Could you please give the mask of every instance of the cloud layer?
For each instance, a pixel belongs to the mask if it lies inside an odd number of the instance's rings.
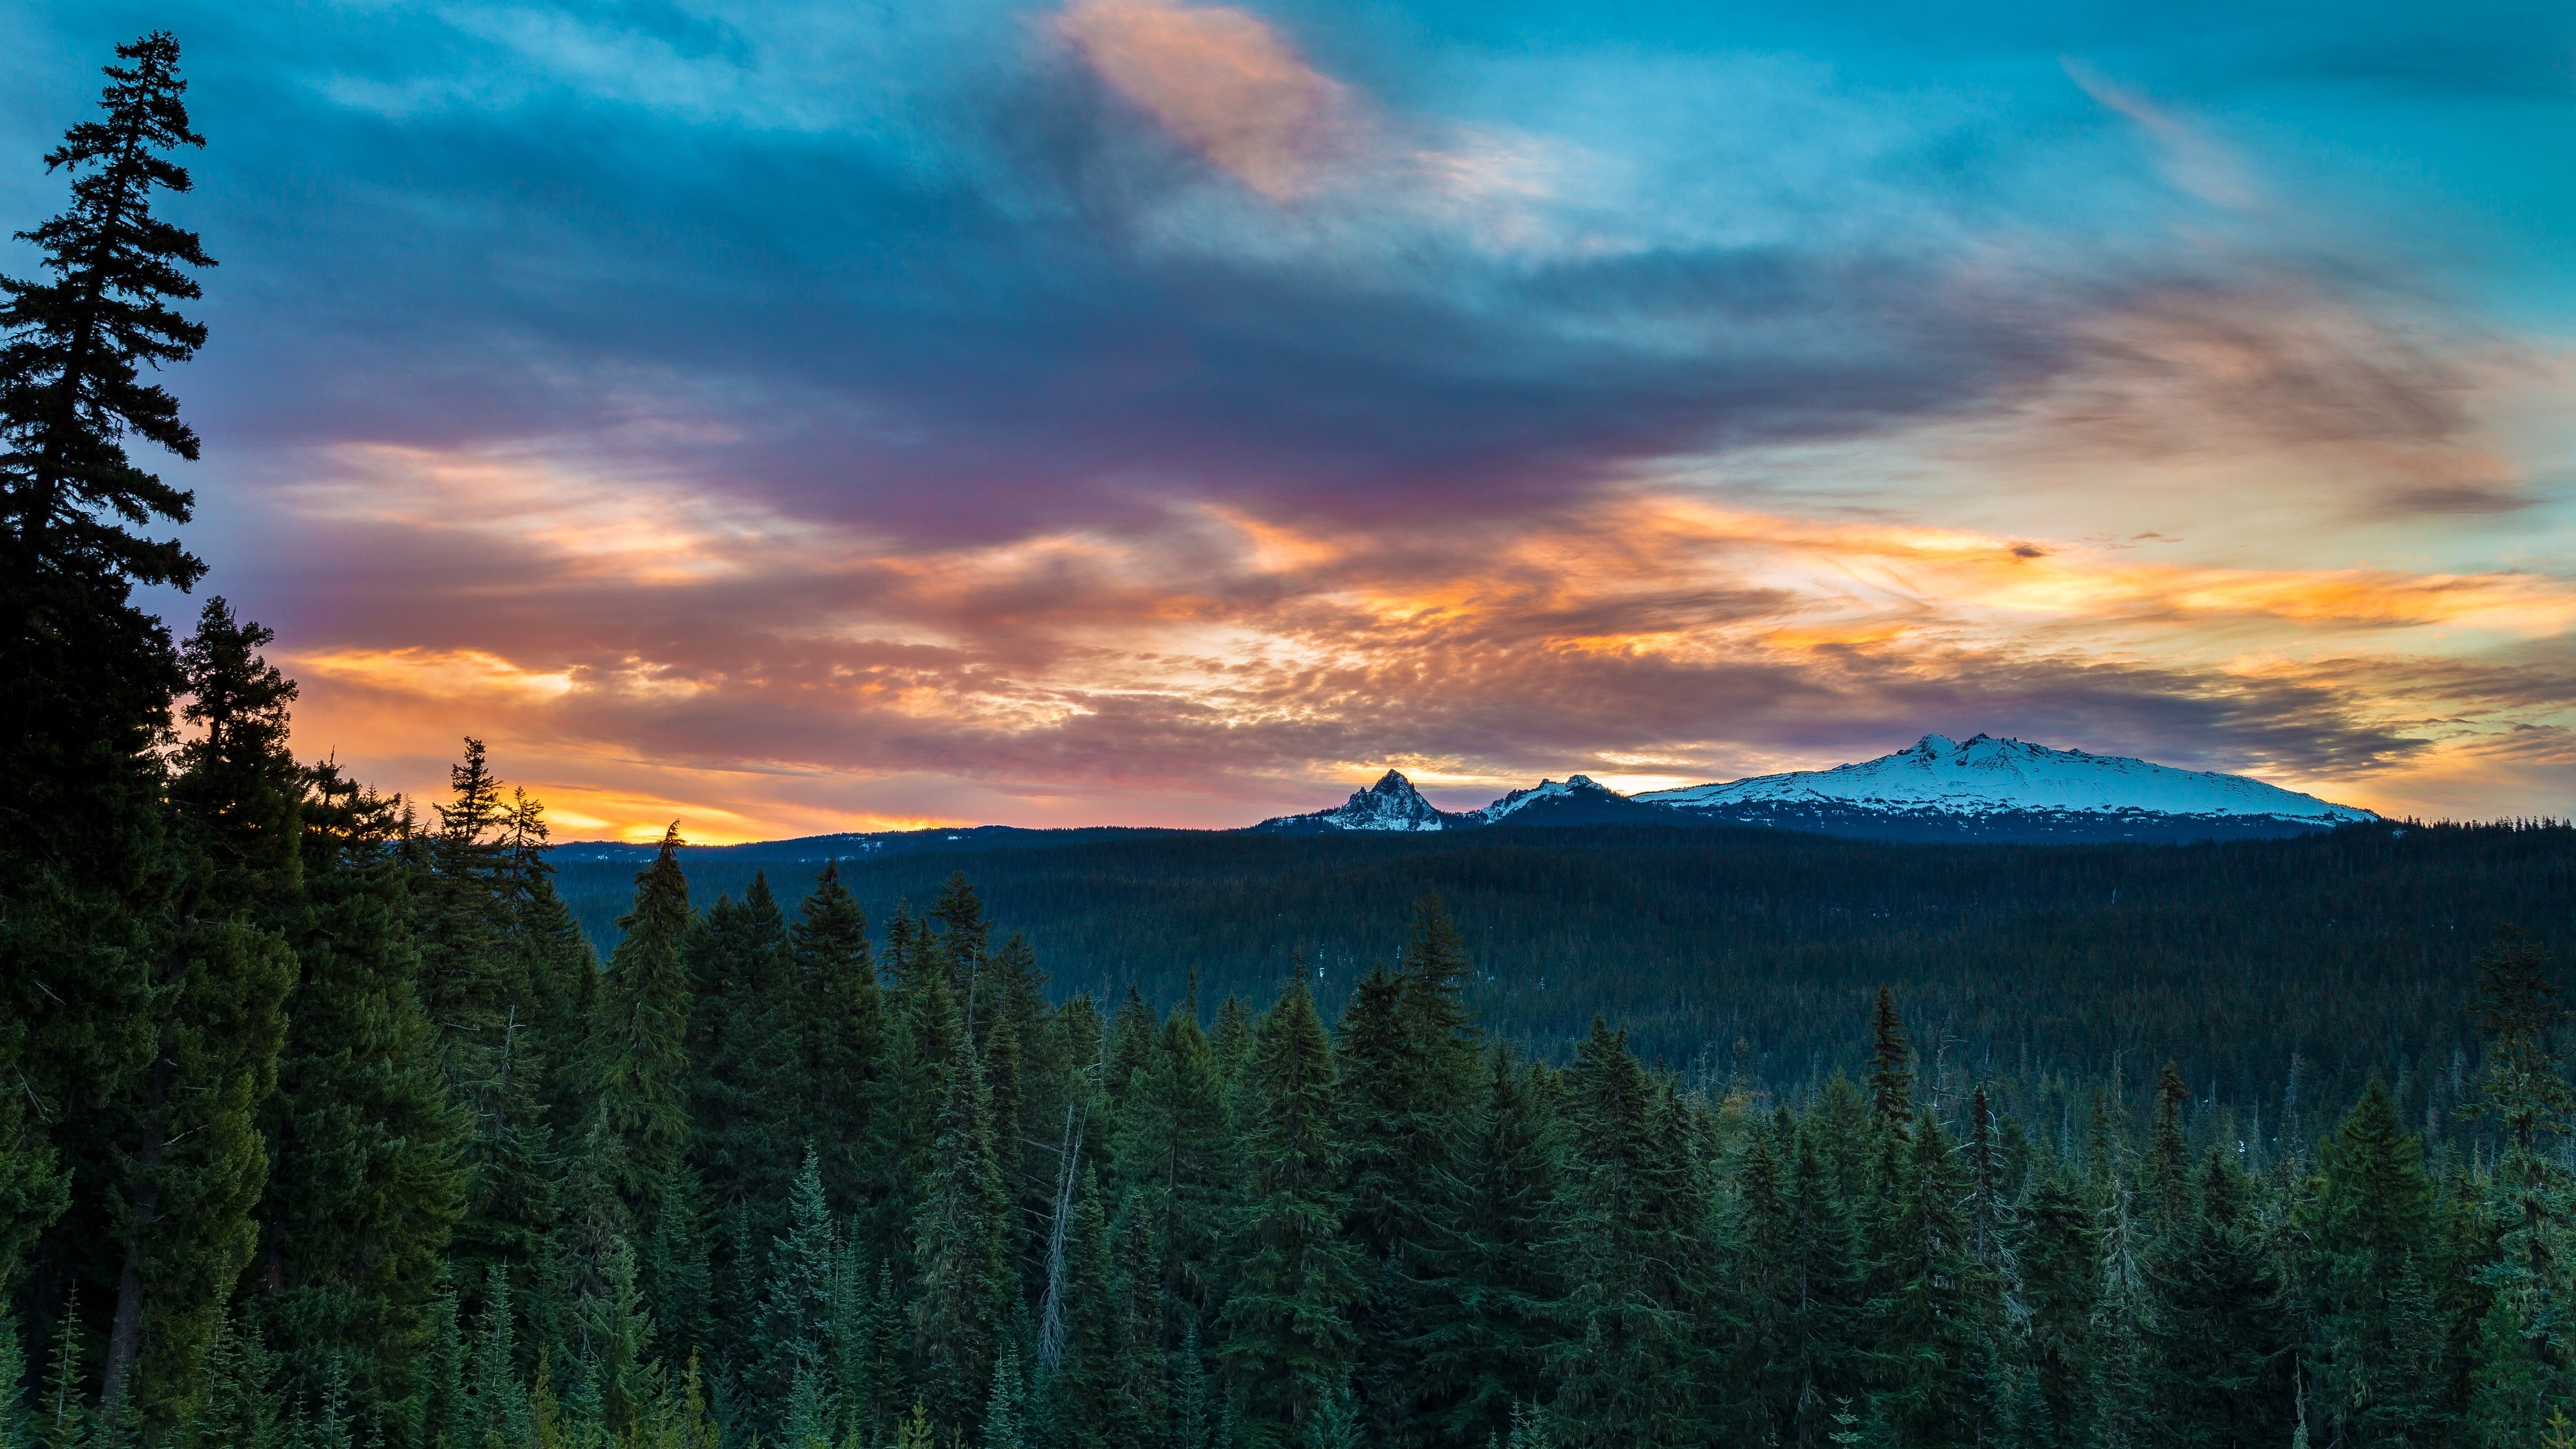
[[[2500,10],[2488,49],[2413,47],[2401,9],[2319,28],[2212,12],[2205,50],[2048,16],[1926,39],[1887,23],[1760,19],[1718,44],[1685,16],[1562,14],[1495,36],[1483,11],[1075,0],[940,8],[392,6],[305,16],[30,12],[1,144],[27,158],[79,110],[106,47],[146,21],[180,30],[210,148],[189,211],[217,255],[206,357],[176,381],[208,441],[199,542],[223,591],[278,629],[305,690],[298,737],[396,788],[428,788],[470,730],[580,834],[647,832],[677,814],[710,839],[931,820],[1232,824],[1316,802],[1393,763],[1454,804],[1571,769],[1645,786],[1825,763],[1976,729],[2224,769],[2387,809],[2466,816],[2576,806],[2566,277],[2531,263],[2576,230],[2474,159],[2491,138],[2576,133],[2567,83],[2518,68],[2528,46],[2576,47],[2567,23]],[[13,216],[53,204],[26,166],[0,183]]]

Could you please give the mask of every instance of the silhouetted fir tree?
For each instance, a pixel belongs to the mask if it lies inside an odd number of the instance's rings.
[[[816,1125],[801,1074],[803,1025],[787,926],[762,876],[757,874],[743,904],[722,896],[701,915],[689,937],[688,956],[695,1000],[691,1027],[690,1162],[710,1190],[710,1285],[735,1304],[755,1302],[766,1277],[766,1246],[781,1229],[805,1134]],[[713,1314],[708,1319],[708,1346],[717,1362],[739,1362],[752,1326],[749,1314]],[[657,1317],[667,1321],[657,1297]]]
[[[654,862],[637,875],[633,909],[619,922],[624,933],[603,983],[601,1009],[591,1045],[601,1121],[620,1143],[618,1189],[641,1220],[648,1223],[661,1191],[679,1165],[690,1135],[686,1101],[690,1074],[684,1045],[692,1013],[689,975],[682,954],[690,923],[686,883],[675,855],[680,839],[676,825],[667,830]]]
[[[916,1269],[913,1305],[914,1359],[923,1400],[937,1423],[963,1427],[976,1424],[1009,1313],[1011,1280],[1005,1253],[1007,1201],[990,1133],[989,1104],[972,1041],[961,1033],[924,1193],[913,1235]]]
[[[1732,1242],[1732,1289],[1744,1312],[1744,1333],[1734,1348],[1732,1367],[1746,1387],[1745,1417],[1735,1432],[1765,1443],[1795,1442],[1796,1406],[1799,1395],[1787,1324],[1795,1305],[1789,1258],[1793,1205],[1780,1146],[1795,1146],[1794,1128],[1784,1112],[1776,1125],[1756,1123],[1746,1137],[1736,1169],[1736,1217]]]
[[[588,1033],[598,1008],[600,971],[597,956],[555,887],[553,868],[545,858],[547,831],[541,803],[515,787],[502,823],[504,895],[510,903],[509,941],[516,958],[508,978],[529,996],[534,1064],[514,1063],[515,1074],[533,1074],[550,1141],[578,1130],[587,1093]]]
[[[36,1060],[19,1074],[45,1095],[141,1072],[152,1048],[136,949],[158,893],[160,763],[151,752],[164,735],[179,673],[166,628],[130,598],[135,585],[191,588],[205,567],[176,542],[138,534],[155,521],[187,522],[194,498],[145,470],[124,449],[129,434],[191,461],[200,449],[170,393],[142,375],[189,360],[207,335],[174,306],[202,295],[189,270],[212,266],[196,235],[153,213],[154,192],[188,193],[192,181],[171,153],[205,144],[188,121],[176,38],[159,31],[117,48],[95,119],[72,125],[44,163],[71,178],[70,207],[19,237],[40,255],[40,279],[0,278],[0,663],[9,690],[0,708],[0,893],[0,975],[16,986],[0,1016],[35,1027]]]
[[[2213,1150],[2198,1176],[2198,1202],[2150,1254],[2148,1277],[2152,1305],[2143,1322],[2155,1420],[2162,1439],[2198,1446],[2254,1446],[2287,1443],[2294,1427],[2293,1332],[2280,1271],[2254,1225],[2245,1197],[2248,1185],[2240,1171]]]
[[[1500,1046],[1488,1053],[1483,1107],[1470,1125],[1448,1213],[1457,1230],[1448,1236],[1435,1291],[1427,1297],[1421,1355],[1425,1401],[1439,1413],[1439,1427],[1450,1442],[1475,1445],[1509,1429],[1515,1404],[1536,1400],[1545,1390],[1554,1307],[1566,1289],[1552,1261],[1558,1188],[1547,1106],[1537,1073]]]
[[[1240,1126],[1248,1175],[1247,1196],[1236,1213],[1229,1256],[1237,1272],[1222,1313],[1218,1349],[1249,1446],[1292,1443],[1326,1396],[1346,1382],[1354,1337],[1346,1316],[1360,1284],[1358,1256],[1342,1236],[1331,1047],[1303,980],[1294,978],[1260,1024],[1243,1096],[1247,1116]]]
[[[997,1151],[1013,1203],[1011,1253],[1032,1300],[1043,1292],[1047,1240],[1051,1233],[1068,1147],[1068,1109],[1089,1092],[1075,1082],[1075,1052],[1045,997],[1046,976],[1026,938],[1014,932],[989,956],[984,969],[985,990],[994,1017],[989,1035]],[[1008,1070],[1003,1061],[1004,1041],[1008,1042]]]
[[[252,1322],[287,1362],[292,1383],[316,1393],[324,1365],[335,1358],[346,1366],[353,1405],[362,1418],[399,1425],[417,1422],[423,1412],[417,1364],[429,1341],[435,1291],[465,1199],[461,1152],[470,1124],[446,1090],[437,1036],[414,992],[407,881],[391,850],[398,826],[392,803],[344,779],[334,764],[310,772],[302,812],[302,889],[283,926],[301,966],[275,1088],[260,1118],[274,1161],[261,1212],[261,1254],[253,1270]]]
[[[1398,972],[1373,971],[1358,982],[1341,1018],[1338,1051],[1344,1108],[1346,1231],[1363,1256],[1365,1293],[1355,1317],[1360,1336],[1354,1385],[1371,1435],[1393,1446],[1417,1445],[1433,1431],[1434,1411],[1421,1399],[1425,1385],[1419,1354],[1429,1309],[1421,1284],[1434,1273],[1434,1259],[1451,1248],[1439,1189],[1456,1173],[1455,1155],[1467,1099],[1458,1064],[1461,1053],[1473,1054],[1458,1030],[1457,982],[1464,968],[1453,956],[1455,932],[1442,917],[1417,923],[1416,940]]]

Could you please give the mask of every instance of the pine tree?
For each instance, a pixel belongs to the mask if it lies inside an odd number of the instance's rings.
[[[0,1301],[0,1449],[32,1449],[33,1422],[24,1398],[27,1364],[15,1317]]]
[[[167,975],[159,987],[158,1051],[127,1103],[125,1174],[114,1231],[123,1257],[102,1378],[102,1410],[111,1418],[128,1407],[148,1424],[169,1421],[191,1412],[200,1359],[222,1327],[231,1290],[257,1248],[256,1206],[266,1187],[269,1161],[256,1118],[274,1080],[298,963],[273,922],[300,879],[299,809],[304,775],[286,751],[286,706],[294,691],[257,653],[268,632],[238,623],[220,598],[209,602],[185,654],[190,718],[204,733],[181,749],[171,792],[178,833],[189,852]]]
[[[390,853],[399,826],[392,803],[344,779],[334,764],[311,771],[302,813],[303,887],[285,926],[300,967],[274,1092],[263,1108],[260,1127],[276,1158],[264,1199],[253,1321],[288,1363],[291,1381],[307,1393],[318,1391],[323,1366],[334,1358],[347,1365],[353,1400],[368,1417],[413,1423],[424,1413],[418,1365],[431,1339],[437,1282],[463,1202],[462,1145],[470,1126],[445,1089],[437,1037],[414,991],[415,957],[403,869]]]
[[[203,1395],[179,1438],[208,1449],[286,1449],[286,1425],[281,1410],[286,1401],[276,1357],[267,1350],[255,1326],[236,1313],[210,1345],[205,1360]],[[0,1433],[0,1443],[19,1449],[30,1441]]]
[[[961,1426],[976,1423],[1006,1322],[1010,1291],[1009,1265],[1004,1257],[1006,1200],[994,1151],[987,1099],[971,1039],[961,1034],[925,1197],[915,1227],[917,1285],[914,1306],[915,1357],[924,1399],[937,1422]]]
[[[797,1072],[815,1122],[829,1125],[829,1135],[820,1139],[827,1192],[843,1212],[892,1197],[903,1184],[887,1171],[893,1134],[879,1061],[886,1048],[885,1010],[866,933],[866,918],[840,878],[836,862],[827,862],[791,931],[795,976],[794,1016],[799,1032]]]
[[[35,1440],[44,1449],[80,1449],[89,1442],[89,1422],[85,1387],[81,1324],[76,1301],[67,1304],[55,1322],[55,1336],[41,1401],[38,1406]]]
[[[2146,1154],[2140,1166],[2140,1183],[2152,1232],[2162,1235],[2178,1231],[2191,1211],[2191,1165],[2181,1123],[2181,1111],[2189,1093],[2174,1063],[2166,1062],[2159,1080],[2156,1111]]]
[[[2487,1038],[2479,1116],[2497,1129],[2501,1141],[2492,1175],[2498,1258],[2483,1275],[2512,1320],[2544,1385],[2565,1372],[2576,1356],[2576,1246],[2576,1174],[2568,1168],[2563,1150],[2576,1126],[2576,1096],[2553,1038],[2567,1017],[2545,956],[2534,943],[2510,931],[2479,958],[2480,977],[2475,1002],[2479,1026]]]
[[[415,978],[421,1007],[438,1026],[447,1089],[470,1116],[462,1154],[464,1198],[455,1254],[469,1288],[479,1288],[490,1264],[505,1264],[522,1287],[533,1287],[537,1258],[555,1215],[555,1115],[568,1107],[558,1096],[578,1095],[583,1117],[561,1125],[577,1133],[589,1118],[590,1084],[585,1078],[575,1094],[558,1093],[565,1064],[547,1057],[568,1043],[543,1027],[557,1006],[538,996],[524,969],[530,962],[508,937],[514,901],[530,888],[529,871],[514,868],[511,813],[482,741],[467,737],[462,758],[450,770],[451,800],[436,807],[437,829],[415,845],[411,926],[419,960]]]
[[[2315,1196],[2305,1205],[2317,1310],[2322,1331],[2324,1407],[2337,1441],[2358,1446],[2409,1445],[2437,1441],[2447,1430],[2443,1331],[2432,1307],[2424,1273],[2432,1261],[2432,1184],[2421,1170],[2421,1143],[2401,1131],[2388,1092],[2374,1077],[2361,1100],[2323,1146]]]
[[[1092,1449],[1132,1440],[1112,1436],[1142,1432],[1142,1425],[1120,1423],[1124,1407],[1121,1355],[1126,1343],[1127,1296],[1118,1284],[1106,1210],[1097,1173],[1087,1168],[1082,1174],[1070,1217],[1063,1289],[1065,1328],[1062,1359],[1046,1380],[1052,1441],[1066,1449]]]
[[[2100,1215],[2100,1287],[2088,1336],[2091,1443],[2101,1449],[2138,1449],[2152,1440],[2150,1396],[2154,1384],[2145,1327],[2153,1305],[2147,1284],[2146,1251],[2128,1193],[2115,1186]]]
[[[2023,1404],[2024,1441],[2032,1444],[2081,1443],[2091,1423],[2089,1388],[2094,1347],[2092,1329],[2103,1286],[2100,1236],[2093,1211],[2062,1164],[2049,1157],[2035,1170],[2022,1219],[2020,1263],[2031,1383]]]
[[[1472,967],[1462,939],[1436,895],[1416,904],[1414,926],[1398,971],[1372,973],[1359,982],[1342,1017],[1339,1046],[1343,1082],[1348,1233],[1364,1255],[1367,1292],[1355,1315],[1360,1334],[1355,1388],[1373,1436],[1394,1447],[1425,1443],[1450,1406],[1428,1402],[1420,1353],[1428,1324],[1438,1311],[1419,1285],[1436,1276],[1438,1258],[1457,1249],[1453,1225],[1443,1212],[1474,1103],[1480,1057],[1461,997]]]
[[[474,1335],[455,1440],[459,1449],[488,1449],[495,1444],[511,1449],[528,1443],[534,1433],[528,1390],[519,1377],[514,1313],[507,1274],[496,1266],[490,1273]]]
[[[1980,1382],[1979,1307],[1972,1283],[1974,1264],[1960,1202],[1968,1194],[1946,1133],[1926,1108],[1907,1134],[1906,1171],[1897,1194],[1887,1205],[1883,1248],[1891,1294],[1879,1308],[1877,1357],[1886,1383],[1878,1407],[1896,1444],[1931,1446],[1975,1443],[1991,1411]]]
[[[1879,1122],[1890,1127],[1903,1127],[1913,1116],[1911,1053],[1910,1042],[1888,986],[1880,986],[1873,1006],[1871,1065],[1869,1084],[1871,1108]]]
[[[1693,1416],[1707,1387],[1695,1348],[1698,1328],[1689,1273],[1704,1254],[1691,1237],[1696,1224],[1680,1180],[1690,1169],[1673,1158],[1674,1145],[1659,1127],[1662,1091],[1617,1035],[1596,1017],[1568,1074],[1566,1112],[1568,1225],[1566,1336],[1559,1350],[1560,1393],[1556,1403],[1571,1446],[1658,1446],[1700,1442]]]
[[[767,1254],[768,1271],[760,1303],[750,1393],[772,1415],[783,1414],[799,1384],[809,1382],[817,1396],[832,1380],[832,1320],[841,1269],[837,1227],[825,1197],[818,1155],[809,1149],[789,1191],[789,1221]],[[785,1433],[785,1420],[772,1418],[781,1428]]]
[[[1360,1290],[1358,1255],[1341,1236],[1343,1204],[1337,1185],[1339,1162],[1333,1134],[1334,1082],[1330,1045],[1302,978],[1294,979],[1262,1020],[1247,1073],[1244,1147],[1250,1170],[1249,1195],[1237,1214],[1233,1259],[1238,1273],[1220,1320],[1224,1332],[1218,1352],[1256,1443],[1291,1442],[1330,1394],[1345,1383],[1355,1339],[1345,1314]]]
[[[1176,1009],[1164,1021],[1149,1065],[1133,1085],[1121,1122],[1117,1162],[1139,1194],[1139,1208],[1154,1215],[1155,1236],[1162,1251],[1162,1296],[1168,1320],[1162,1342],[1175,1342],[1182,1328],[1211,1312],[1218,1292],[1220,1236],[1235,1184],[1234,1151],[1226,1110],[1226,1093],[1208,1042],[1195,1017]]]
[[[1509,1430],[1515,1406],[1543,1392],[1555,1305],[1566,1289],[1554,1262],[1558,1183],[1547,1108],[1539,1073],[1498,1046],[1488,1053],[1484,1101],[1468,1132],[1447,1213],[1454,1230],[1446,1236],[1439,1277],[1425,1296],[1422,1367],[1425,1402],[1440,1409],[1439,1429],[1452,1443],[1477,1444]]]
[[[2153,1306],[2144,1321],[2151,1399],[2159,1422],[2188,1426],[2202,1444],[2247,1446],[2284,1443],[2291,1437],[2294,1399],[2292,1333],[2281,1273],[2251,1220],[2243,1176],[2233,1165],[2212,1151],[2199,1175],[2198,1201],[2151,1254],[2148,1277]]]
[[[681,954],[690,926],[687,886],[675,853],[682,843],[675,823],[666,833],[654,861],[637,876],[633,909],[618,922],[624,935],[610,962],[593,1049],[596,1088],[607,1128],[621,1143],[622,1173],[617,1186],[641,1219],[649,1222],[660,1193],[680,1164],[690,1134],[686,1100],[690,1074],[684,1046],[692,1008],[689,975]]]
[[[170,153],[205,144],[189,123],[177,40],[161,31],[118,47],[96,119],[72,126],[44,163],[71,176],[71,207],[18,238],[38,249],[45,279],[0,278],[0,599],[0,676],[10,680],[9,708],[0,711],[0,757],[9,760],[0,808],[13,823],[6,877],[37,864],[54,888],[131,892],[150,852],[149,815],[158,768],[147,752],[162,732],[178,680],[166,630],[129,598],[134,585],[191,587],[205,568],[175,541],[145,538],[133,531],[158,519],[186,523],[194,498],[141,468],[122,444],[132,434],[192,462],[200,447],[169,392],[141,375],[189,360],[207,335],[173,306],[202,295],[189,270],[213,266],[196,236],[153,213],[154,192],[188,193],[192,181]]]
[[[984,1411],[982,1449],[1027,1449],[1028,1441],[1023,1431],[1024,1393],[1016,1351],[1006,1350],[997,1359]]]

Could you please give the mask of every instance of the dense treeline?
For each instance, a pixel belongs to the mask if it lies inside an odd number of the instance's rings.
[[[170,37],[121,47],[103,110],[48,160],[73,174],[73,208],[33,233],[51,280],[7,283],[0,357],[0,672],[0,1357],[0,1448],[748,1449],[1471,1446],[2519,1446],[2576,1443],[2576,1109],[2543,950],[2509,935],[2476,963],[2477,1054],[2446,1090],[2476,1126],[2427,1146],[2376,1082],[2322,1121],[2247,1133],[2168,1069],[2147,1098],[1923,1050],[1880,992],[1861,1069],[1774,1089],[1732,1066],[1666,1071],[1597,1019],[1567,1053],[1533,1060],[1474,1020],[1472,944],[1426,894],[1389,964],[1335,979],[1300,959],[1248,996],[1057,993],[1028,937],[999,932],[962,876],[875,921],[830,864],[779,898],[764,875],[696,904],[674,835],[634,879],[604,963],[556,887],[542,811],[472,744],[426,813],[289,753],[294,685],[262,657],[271,635],[210,598],[183,642],[132,600],[135,585],[194,585],[197,561],[134,531],[191,506],[124,452],[129,435],[193,456],[196,441],[140,369],[184,360],[203,338],[175,309],[208,259],[149,203],[189,183],[168,153],[193,143]]]
[[[1044,956],[1058,982],[1106,996],[1137,982],[1151,1000],[1179,1000],[1194,972],[1209,996],[1262,993],[1294,952],[1326,972],[1319,995],[1329,1010],[1400,934],[1413,901],[1433,891],[1447,901],[1481,968],[1467,992],[1486,1027],[1561,1058],[1598,1010],[1623,1023],[1641,1056],[1802,1093],[1859,1057],[1844,1025],[1882,982],[1899,990],[1935,1062],[1960,1074],[2032,1082],[2052,1072],[2078,1092],[2123,1076],[2134,1099],[2163,1060],[2178,1060],[2194,1091],[2276,1126],[2294,1068],[2311,1100],[2348,1101],[2378,1072],[2411,1123],[2454,1111],[2473,1087],[2474,1032],[2464,1010],[2474,950],[2503,921],[2556,950],[2576,941],[2576,832],[2561,826],[2366,827],[2300,839],[2193,846],[2006,846],[1867,843],[1779,832],[1591,827],[1416,836],[1291,838],[1205,834],[843,860],[843,879],[873,916],[932,895],[959,868]],[[603,949],[614,941],[632,864],[566,863],[560,889]],[[683,853],[701,891],[740,895],[756,870],[812,872],[791,843]]]

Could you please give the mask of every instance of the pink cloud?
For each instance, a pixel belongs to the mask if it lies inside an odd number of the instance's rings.
[[[1308,64],[1265,22],[1239,9],[1161,0],[1077,0],[1058,17],[1057,26],[1103,80],[1177,139],[1266,199],[1287,202],[1310,194],[1322,184],[1331,165],[1348,149],[1353,121],[1347,89]]]

